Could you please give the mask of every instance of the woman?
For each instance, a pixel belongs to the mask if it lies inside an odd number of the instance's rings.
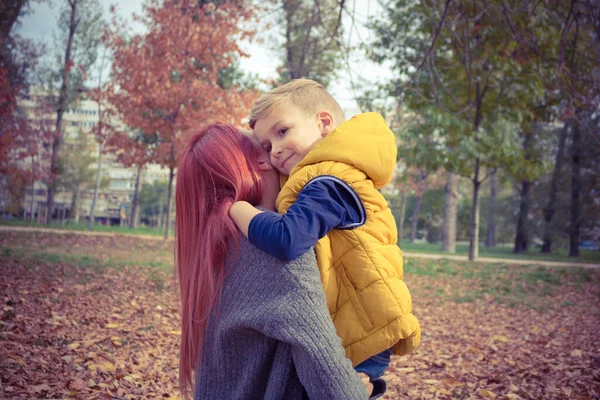
[[[367,395],[364,387],[345,355],[328,313],[314,254],[309,252],[292,263],[284,263],[262,252],[243,239],[227,213],[232,202],[243,200],[266,209],[273,209],[279,186],[279,177],[268,161],[268,154],[258,145],[231,125],[215,123],[192,137],[184,151],[177,171],[176,206],[176,271],[179,278],[182,306],[182,330],[180,360],[180,386],[186,398],[192,386],[192,375],[195,375],[194,398],[199,399],[268,399],[298,399],[307,397],[318,399],[365,399]]]

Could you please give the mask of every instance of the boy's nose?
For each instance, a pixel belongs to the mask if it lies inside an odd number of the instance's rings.
[[[279,158],[282,152],[281,148],[277,147],[272,147],[271,152],[271,157],[274,158]]]

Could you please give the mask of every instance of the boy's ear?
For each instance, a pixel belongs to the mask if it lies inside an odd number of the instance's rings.
[[[321,135],[323,138],[327,136],[334,128],[334,119],[331,113],[327,111],[320,111],[317,116],[320,124],[321,130]]]

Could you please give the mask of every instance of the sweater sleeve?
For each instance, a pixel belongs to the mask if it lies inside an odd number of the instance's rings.
[[[272,313],[264,327],[266,335],[291,345],[293,361],[300,380],[310,399],[367,399],[366,389],[352,366],[351,361],[347,358],[328,311],[325,298],[317,269],[314,266],[314,255],[307,253],[293,262],[284,263],[289,287],[285,295],[280,300],[279,305]]]

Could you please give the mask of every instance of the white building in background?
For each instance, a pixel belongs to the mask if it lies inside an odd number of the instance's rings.
[[[116,156],[112,154],[102,154],[101,176],[109,182],[108,186],[99,190],[94,213],[96,222],[102,224],[120,224],[123,214],[129,218],[135,189],[137,167],[127,168],[116,161]],[[91,130],[99,122],[98,103],[88,99],[82,99],[63,115],[63,146],[75,141],[80,131],[88,134],[89,152],[95,159],[91,168],[96,171],[99,147]],[[33,215],[37,218],[43,217],[46,211],[47,191],[46,185],[36,181],[34,189],[30,188],[26,189],[23,207],[25,213],[29,218],[33,200]],[[95,179],[81,188],[79,203],[79,221],[85,221],[88,217],[93,197]],[[146,165],[146,172],[142,174],[142,183],[151,183],[156,180],[168,180],[169,170],[154,164]],[[55,196],[56,212],[60,215],[70,210],[72,203],[72,192],[58,189]],[[20,106],[28,110],[29,118],[40,118],[35,109],[44,95],[34,90],[30,96],[19,101]],[[56,122],[56,114],[43,116],[46,121],[52,120]]]

